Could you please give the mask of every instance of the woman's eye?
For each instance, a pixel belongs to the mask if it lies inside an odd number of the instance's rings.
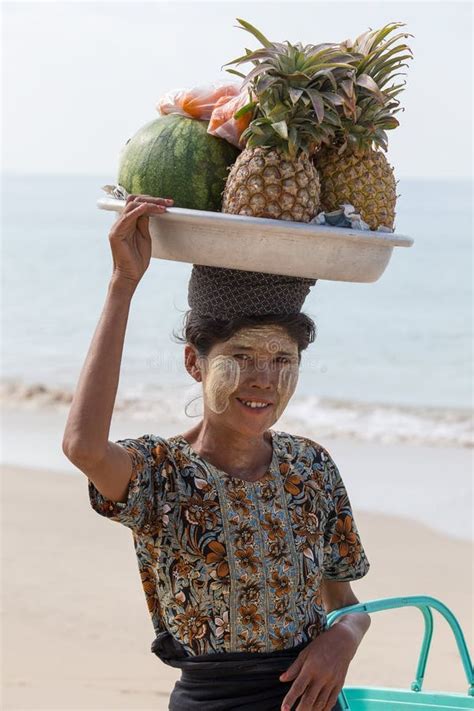
[[[291,362],[290,358],[284,357],[277,357],[276,360],[284,364],[290,364]],[[247,354],[235,354],[234,357],[239,359],[248,360],[252,357]]]

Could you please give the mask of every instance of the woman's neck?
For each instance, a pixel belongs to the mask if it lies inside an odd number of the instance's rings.
[[[272,459],[272,437],[270,431],[252,436],[227,428],[219,428],[204,419],[196,427],[182,435],[196,453],[214,466],[230,475],[250,481],[261,478],[269,469]]]

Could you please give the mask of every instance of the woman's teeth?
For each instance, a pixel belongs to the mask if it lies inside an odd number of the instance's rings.
[[[239,400],[241,402],[247,406],[247,407],[251,407],[253,409],[260,408],[258,409],[263,409],[269,406],[269,404],[265,403],[260,403],[256,402]]]

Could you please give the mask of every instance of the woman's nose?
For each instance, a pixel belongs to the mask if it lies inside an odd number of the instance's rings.
[[[260,387],[272,388],[275,375],[270,364],[258,364],[250,370],[248,374],[248,381],[249,385],[257,385]]]

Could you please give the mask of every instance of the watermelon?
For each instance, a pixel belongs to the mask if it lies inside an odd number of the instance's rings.
[[[235,161],[240,151],[225,140],[207,133],[208,122],[189,118],[176,114],[169,114],[158,118],[145,125],[126,143],[120,154],[118,183],[130,193],[173,198],[175,207],[213,211],[221,211],[222,196],[229,168]]]

